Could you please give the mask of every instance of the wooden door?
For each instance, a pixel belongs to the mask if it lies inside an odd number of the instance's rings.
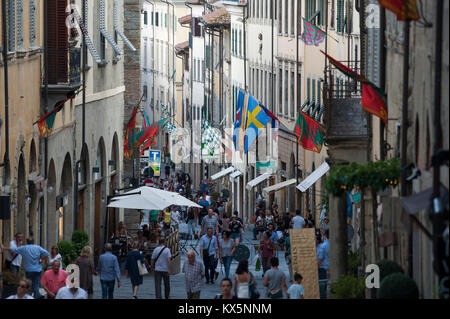
[[[77,228],[79,230],[85,230],[84,227],[84,190],[82,190],[78,192],[78,207]]]

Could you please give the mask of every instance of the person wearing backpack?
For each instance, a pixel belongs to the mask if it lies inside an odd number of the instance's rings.
[[[171,262],[171,254],[170,249],[165,246],[165,240],[160,238],[159,243],[159,247],[155,248],[152,255],[152,268],[155,272],[155,287],[156,299],[162,299],[161,283],[164,279],[165,294],[165,298],[169,300],[170,292],[170,279],[169,281]]]

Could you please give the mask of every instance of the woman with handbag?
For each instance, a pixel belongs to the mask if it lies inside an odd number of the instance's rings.
[[[74,263],[79,266],[80,272],[80,288],[84,289],[88,294],[88,299],[93,299],[93,275],[98,275],[97,271],[95,270],[94,261],[92,257],[91,258],[92,250],[90,246],[86,246],[82,248],[80,256],[76,259]]]
[[[143,284],[143,279],[140,268],[143,264],[145,268],[145,262],[143,254],[138,250],[138,246],[139,246],[138,242],[134,242],[132,246],[132,250],[128,253],[126,261],[125,269],[127,278],[130,278],[132,286],[133,292],[133,298],[137,300],[137,294],[139,286]]]
[[[236,271],[234,288],[234,292],[238,299],[259,299],[259,293],[257,290],[257,284],[253,275],[248,269],[248,260],[241,260],[238,265]]]
[[[271,239],[269,237],[269,232],[265,231],[267,232],[264,232],[264,238],[261,242],[260,245],[260,249],[261,253],[260,255],[262,259],[263,272],[263,276],[271,267],[270,261],[271,259],[274,255],[275,246]]]

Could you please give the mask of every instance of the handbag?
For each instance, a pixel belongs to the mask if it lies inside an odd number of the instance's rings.
[[[252,281],[253,275],[250,271],[249,290],[249,295],[250,299],[258,299],[260,298],[260,294],[258,290],[257,290],[255,285],[253,279]]]
[[[137,264],[139,270],[139,274],[142,276],[147,275],[148,273],[148,271],[144,263],[140,260],[139,261],[138,259]]]

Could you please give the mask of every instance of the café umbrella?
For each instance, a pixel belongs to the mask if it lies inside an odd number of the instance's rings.
[[[117,208],[138,209],[161,210],[172,205],[194,207],[202,208],[201,206],[192,201],[191,201],[177,193],[160,190],[152,187],[145,186],[135,189],[124,194],[120,197],[112,198],[112,202],[107,206],[110,207]]]

